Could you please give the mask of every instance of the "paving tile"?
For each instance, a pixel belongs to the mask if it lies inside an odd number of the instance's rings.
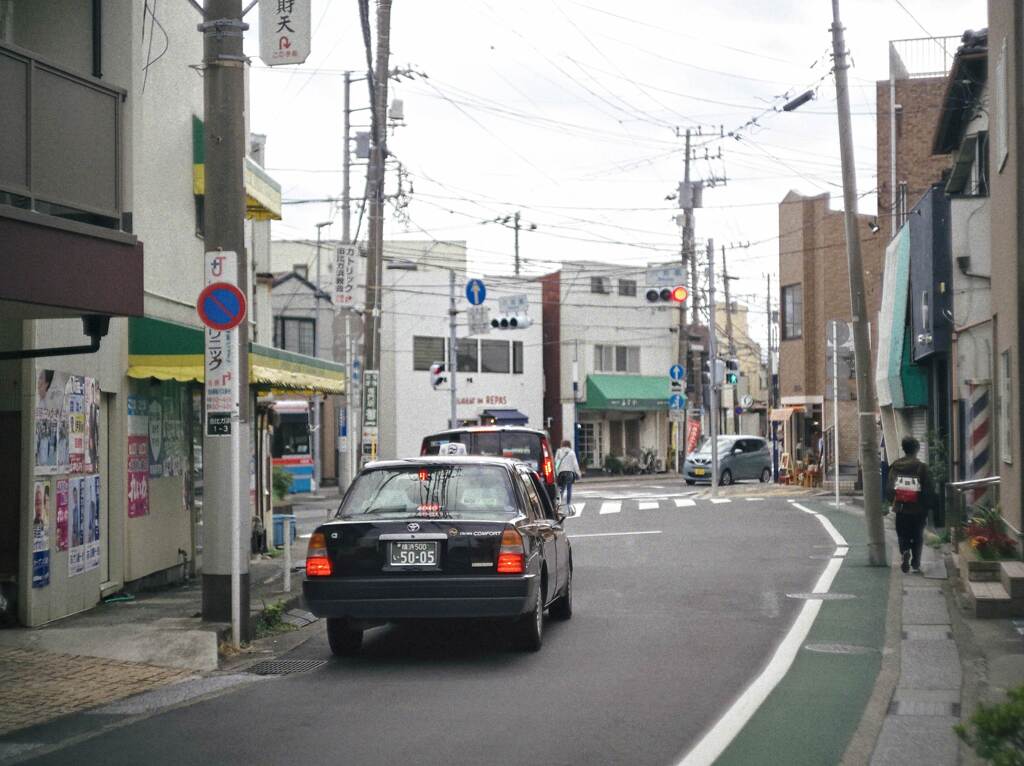
[[[958,742],[952,727],[958,722],[958,718],[951,716],[897,716],[889,715],[885,720],[878,740],[870,761],[871,766],[935,766],[958,763]]]
[[[960,690],[962,681],[961,666],[956,644],[953,640],[902,640],[900,657],[901,667],[898,688],[921,690]]]
[[[907,625],[950,625],[950,619],[945,599],[941,591],[928,588],[909,588],[904,591],[902,611],[902,624]]]

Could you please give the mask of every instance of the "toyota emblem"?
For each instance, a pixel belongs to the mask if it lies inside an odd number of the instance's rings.
[[[407,524],[407,528],[409,532],[417,532],[420,528],[420,524],[415,522]]]

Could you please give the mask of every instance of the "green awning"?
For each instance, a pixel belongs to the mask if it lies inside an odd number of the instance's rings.
[[[638,411],[667,410],[670,393],[670,385],[668,376],[615,375],[588,375],[586,381],[586,401],[580,404],[580,410],[597,411]]]

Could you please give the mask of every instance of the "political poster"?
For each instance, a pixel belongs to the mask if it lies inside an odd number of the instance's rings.
[[[99,567],[100,552],[100,478],[97,474],[88,476],[74,477],[69,480],[71,489],[69,511],[70,521],[69,576],[75,576]]]
[[[37,480],[34,484],[34,508],[32,532],[32,578],[31,583],[33,588],[41,588],[47,586],[50,581],[50,559],[49,528],[51,515],[50,510],[52,502],[50,481],[45,480]]]
[[[128,518],[143,517],[149,513],[150,440],[149,417],[149,400],[140,396],[127,396],[128,415],[127,420],[127,450]]]
[[[94,378],[82,378],[84,394],[84,424],[85,430],[83,450],[84,454],[83,473],[96,473],[99,469],[100,431],[100,413],[101,395],[98,383]]]
[[[41,370],[36,379],[36,399],[34,411],[35,474],[40,475],[53,474],[67,471],[69,467],[69,440],[67,410],[65,401],[67,384],[70,376],[51,370]]]
[[[68,421],[70,462],[69,473],[84,473],[86,454],[86,413],[85,378],[78,376],[69,376],[67,383],[65,395],[66,415]]]
[[[69,498],[69,479],[58,479],[56,482],[56,548],[60,551],[68,550],[68,520]]]

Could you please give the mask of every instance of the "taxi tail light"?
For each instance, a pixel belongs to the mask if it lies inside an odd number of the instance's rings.
[[[326,537],[323,532],[315,532],[310,539],[307,552],[306,565],[306,577],[315,577],[330,576],[332,572],[332,565],[327,553]]]
[[[542,451],[543,453],[542,466],[545,482],[550,485],[555,482],[553,461],[547,441],[543,439],[542,444]]]
[[[503,533],[499,551],[496,571],[499,573],[514,574],[524,573],[525,551],[522,538],[519,532],[511,528],[507,528]]]

